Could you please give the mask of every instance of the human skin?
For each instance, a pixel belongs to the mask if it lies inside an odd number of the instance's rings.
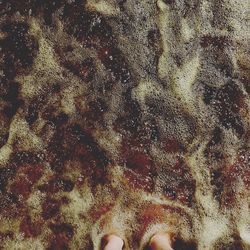
[[[106,239],[106,243],[104,247],[104,250],[122,250],[124,243],[122,239],[118,236],[113,234],[109,235],[108,235]]]
[[[173,248],[171,246],[171,239],[169,234],[167,233],[156,233],[150,240],[149,246],[150,246],[152,250],[173,250]]]

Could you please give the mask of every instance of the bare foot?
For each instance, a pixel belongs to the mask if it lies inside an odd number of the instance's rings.
[[[149,245],[150,246],[152,250],[173,250],[173,248],[171,246],[171,242],[170,235],[167,233],[158,233],[151,237]]]
[[[120,237],[113,234],[106,236],[105,239],[105,244],[103,250],[122,250],[124,243],[122,239]]]

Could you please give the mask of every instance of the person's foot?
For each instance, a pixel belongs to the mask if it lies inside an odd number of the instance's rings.
[[[124,243],[122,239],[120,237],[113,234],[112,234],[105,236],[105,244],[103,250],[122,250]]]
[[[150,246],[152,250],[173,250],[173,248],[171,246],[171,239],[169,234],[167,233],[157,233],[150,239],[149,246]]]

